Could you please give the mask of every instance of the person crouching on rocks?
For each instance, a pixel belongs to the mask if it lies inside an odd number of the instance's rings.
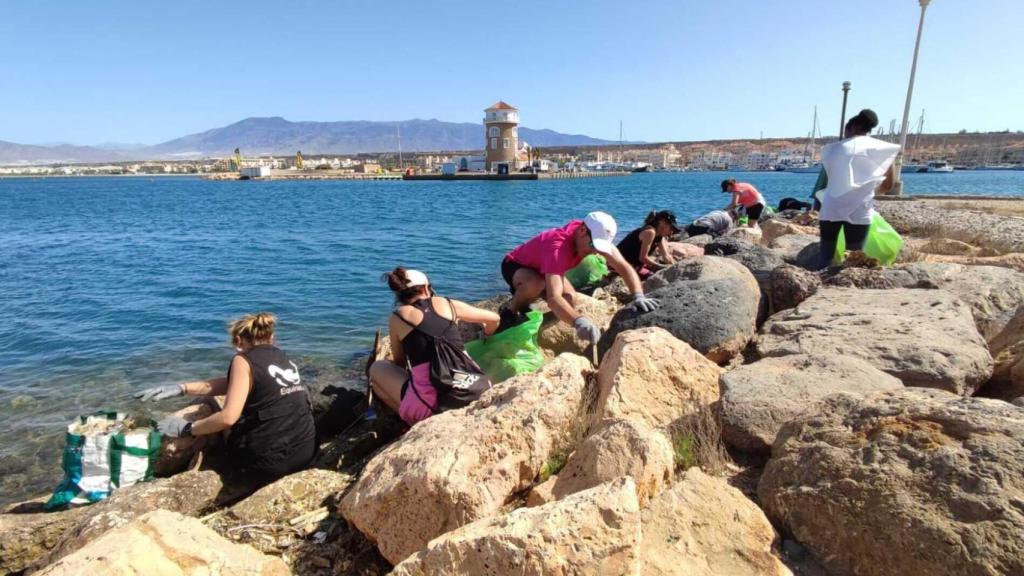
[[[722,192],[732,194],[730,203],[724,210],[729,211],[742,208],[748,219],[748,226],[752,227],[756,226],[762,214],[765,207],[765,200],[759,191],[751,184],[744,182],[738,182],[734,179],[728,179],[721,182]]]
[[[844,130],[845,139],[826,145],[821,152],[825,188],[821,192],[821,208],[819,214],[820,242],[820,268],[827,268],[833,259],[840,232],[844,234],[845,248],[852,251],[862,250],[866,241],[874,211],[874,198],[876,190],[884,195],[891,190],[894,179],[894,162],[900,146],[874,138],[869,135],[878,123],[877,115],[871,109],[864,109],[848,121]]]
[[[651,211],[647,216],[642,226],[632,231],[616,247],[623,257],[636,271],[641,279],[645,279],[665,266],[655,261],[652,257],[656,249],[667,266],[675,263],[667,245],[667,238],[680,232],[674,212],[664,210],[659,212]]]
[[[281,349],[275,346],[275,315],[262,312],[237,319],[228,326],[231,342],[237,353],[231,361],[226,377],[148,389],[135,395],[144,401],[164,399],[177,396],[225,396],[223,409],[201,420],[189,422],[177,415],[169,416],[157,424],[159,431],[168,437],[186,437],[210,435],[228,430],[227,453],[232,472],[237,472],[256,483],[267,483],[307,467],[313,459],[317,450],[314,421],[307,389],[301,382],[298,368]]]
[[[716,210],[708,213],[698,218],[684,228],[688,237],[692,237],[707,234],[713,237],[718,237],[729,232],[733,228],[737,215],[735,211]]]
[[[579,338],[596,344],[600,337],[600,329],[573,307],[575,289],[563,274],[576,266],[588,255],[597,253],[603,256],[610,267],[622,277],[633,296],[632,307],[639,312],[650,312],[661,306],[658,301],[645,295],[638,273],[623,256],[612,242],[617,229],[616,221],[607,213],[598,211],[589,213],[583,220],[573,220],[564,226],[547,230],[515,248],[505,256],[501,266],[501,272],[513,295],[512,302],[501,311],[502,319],[501,329],[517,324],[525,317],[524,312],[535,299],[543,297],[552,311],[558,319],[574,327]]]
[[[372,389],[384,403],[398,413],[407,424],[412,425],[446,409],[460,408],[479,398],[482,393],[491,387],[491,381],[465,351],[458,326],[459,321],[483,325],[485,335],[491,335],[497,330],[499,315],[453,299],[435,296],[427,276],[422,272],[399,267],[384,276],[398,303],[389,320],[391,360],[378,360],[371,365],[369,373]]]

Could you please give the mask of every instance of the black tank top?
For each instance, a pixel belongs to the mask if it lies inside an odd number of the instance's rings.
[[[640,257],[642,242],[639,235],[645,230],[654,228],[651,226],[644,226],[630,232],[617,246],[618,249],[626,261],[630,263],[635,268],[639,268],[642,264]],[[649,255],[654,253],[657,242],[652,242],[649,252]]]
[[[228,446],[234,450],[242,451],[252,458],[261,458],[274,453],[300,446],[305,443],[315,443],[315,428],[307,389],[300,381],[298,368],[280,348],[269,345],[260,345],[238,354],[248,362],[251,372],[252,384],[240,418],[231,429]]]
[[[427,298],[415,302],[409,305],[423,312],[423,319],[419,324],[414,326],[399,315],[399,318],[414,328],[402,340],[402,345],[410,365],[413,366],[433,360],[435,351],[433,338],[442,338],[457,348],[464,349],[464,343],[457,327],[457,323],[442,316],[435,311],[432,302],[433,298]]]

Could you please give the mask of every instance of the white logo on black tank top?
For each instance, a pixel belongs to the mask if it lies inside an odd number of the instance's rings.
[[[300,381],[300,376],[297,367],[293,362],[289,361],[291,369],[283,369],[276,365],[272,364],[268,365],[268,372],[274,379],[277,384],[282,387],[281,395],[284,395],[301,390]]]

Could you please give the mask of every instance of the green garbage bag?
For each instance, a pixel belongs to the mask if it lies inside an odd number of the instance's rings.
[[[873,215],[864,247],[864,251],[866,255],[877,260],[885,267],[893,264],[901,251],[903,244],[902,236],[876,211]],[[845,237],[842,230],[837,239],[836,249],[833,260],[835,264],[841,264],[845,259]]]
[[[465,349],[487,375],[493,383],[498,383],[517,375],[536,371],[544,363],[544,356],[537,342],[538,334],[544,315],[539,311],[529,311],[525,322],[484,339],[471,341],[465,344]]]
[[[605,259],[601,256],[597,254],[592,254],[587,256],[574,268],[565,273],[565,278],[572,284],[574,288],[580,289],[598,285],[609,272]]]
[[[156,462],[160,452],[162,435],[156,430],[156,423],[150,420],[134,422],[123,413],[111,411],[102,411],[89,415],[83,415],[68,425],[62,463],[64,478],[44,507],[48,510],[58,509],[73,504],[87,504],[105,499],[118,489],[153,479]]]

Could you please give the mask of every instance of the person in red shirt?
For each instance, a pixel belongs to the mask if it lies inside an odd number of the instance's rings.
[[[501,329],[515,324],[522,313],[536,299],[544,297],[551,310],[559,320],[573,325],[580,339],[595,343],[600,339],[600,329],[573,307],[574,288],[564,276],[566,272],[578,265],[586,255],[597,253],[605,258],[609,266],[621,275],[633,296],[632,307],[639,312],[649,312],[661,306],[658,301],[644,295],[640,279],[633,267],[625,260],[613,243],[617,228],[615,220],[605,212],[590,212],[583,220],[574,220],[562,227],[547,230],[515,248],[505,256],[500,269],[514,297],[508,307],[502,310]]]
[[[738,182],[734,179],[728,179],[721,182],[722,193],[731,193],[731,203],[723,210],[728,211],[742,207],[742,209],[748,217],[748,226],[755,227],[761,216],[765,206],[765,202],[763,197],[759,191],[751,184],[743,182]]]

